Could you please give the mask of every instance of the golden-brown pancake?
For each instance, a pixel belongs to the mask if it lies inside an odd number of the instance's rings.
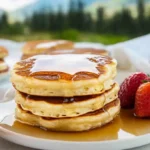
[[[5,63],[3,59],[0,59],[0,80],[4,79],[8,74],[9,69],[7,64]]]
[[[0,46],[0,59],[1,59],[5,58],[8,54],[8,52],[6,48],[2,46]]]
[[[82,115],[89,112],[95,111],[102,108],[105,105],[118,98],[118,94],[119,86],[117,83],[113,85],[112,89],[109,90],[99,95],[95,95],[76,97],[72,97],[68,98],[62,97],[47,97],[33,96],[19,92],[17,90],[15,100],[17,104],[20,104],[24,110],[32,112],[32,114],[40,116],[57,118],[66,117],[74,117]]]
[[[2,80],[6,78],[8,74],[9,70],[9,67],[8,66],[3,59],[0,59],[0,80]]]
[[[97,111],[85,114],[77,117],[69,118],[62,118],[58,119],[42,117],[34,115],[31,113],[27,111],[23,110],[23,108],[19,105],[17,106],[16,111],[16,116],[17,120],[23,123],[44,128],[56,131],[62,131],[66,132],[73,131],[84,131],[92,129],[103,126],[111,121],[119,114],[120,110],[120,104],[119,99],[117,99],[112,102],[106,105],[101,109],[97,110]]]
[[[116,67],[117,63],[116,60],[109,57],[108,56],[84,54],[83,55],[77,54],[68,54],[64,55],[41,55],[30,58],[17,63],[14,67],[12,74],[11,80],[16,89],[21,92],[26,93],[30,95],[45,96],[55,96],[68,97],[88,95],[93,95],[102,93],[106,90],[110,89],[114,82],[113,80],[116,75]]]
[[[102,49],[88,48],[73,48],[75,49],[67,50],[58,50],[52,51],[48,54],[54,55],[59,54],[88,54],[103,55],[108,55],[108,52],[106,50]]]
[[[2,59],[0,59],[0,72],[3,72],[8,69],[8,67],[4,60]]]
[[[46,54],[52,51],[52,50],[63,49],[72,49],[74,47],[74,43],[70,41],[64,40],[41,40],[37,41],[32,41],[28,42],[23,46],[22,50],[24,55],[30,55],[28,56],[32,55],[31,56],[39,54]]]

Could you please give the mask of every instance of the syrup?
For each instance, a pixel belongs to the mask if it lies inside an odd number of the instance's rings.
[[[54,97],[50,96],[52,97],[44,96],[35,96],[20,92],[19,92],[23,98],[27,101],[44,101],[48,103],[55,104],[64,104],[78,102],[84,101],[88,101],[89,99],[93,99],[101,96],[102,95],[104,94],[98,94],[85,96],[81,96],[67,97],[58,97],[56,96]],[[115,84],[113,84],[111,89],[105,91],[105,94],[109,93],[109,91],[110,93],[112,89],[115,88]]]
[[[13,115],[11,115],[5,118],[2,122],[1,126],[6,129],[11,131],[30,136],[34,137],[47,139],[51,140],[55,140],[74,141],[81,141],[79,142],[86,141],[98,141],[113,140],[130,138],[150,133],[150,119],[140,119],[133,116],[133,112],[130,110],[121,110],[121,112],[120,114],[113,122],[106,125],[98,129],[93,130],[85,132],[77,133],[71,133],[53,132],[44,130],[37,128],[39,127],[34,127],[20,123],[14,119]]]
[[[16,68],[16,73],[23,76],[29,76],[43,80],[57,80],[61,79],[70,80],[83,80],[97,78],[102,74],[106,73],[107,71],[106,65],[109,64],[115,65],[114,60],[109,57],[105,56],[92,55],[84,54],[86,55],[72,54],[68,54],[64,55],[52,55],[54,56],[48,55],[41,55],[33,57],[30,59],[25,60],[18,63],[21,67],[20,68]]]

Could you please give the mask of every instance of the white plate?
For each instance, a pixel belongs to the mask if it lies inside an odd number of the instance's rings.
[[[113,132],[115,126],[115,122],[103,128],[89,132],[76,134],[76,139],[80,139],[80,141],[72,140],[75,133],[69,134],[69,136],[67,136],[68,140],[64,139],[62,136],[66,134],[60,134],[44,131],[37,128],[35,128],[24,125],[19,124],[14,127],[13,123],[14,123],[12,115],[14,112],[15,108],[15,104],[13,101],[8,103],[2,104],[0,104],[0,120],[1,122],[4,118],[3,124],[0,124],[0,137],[1,137],[9,141],[25,146],[33,148],[52,150],[101,150],[99,149],[106,150],[115,150],[132,148],[144,145],[150,143],[150,133],[149,135],[150,129],[149,125],[150,123],[143,127],[140,123],[137,127],[135,123],[135,125],[136,129],[134,131],[134,119],[128,122],[124,122],[128,126],[132,125],[133,129],[133,133],[135,134],[130,134],[130,132],[126,132],[126,131],[121,129],[116,132],[118,133],[114,136],[114,140],[105,140],[109,137],[106,136],[106,139],[100,140],[92,140],[91,142],[91,136],[95,135],[99,135],[105,130],[108,128],[108,135],[112,134],[113,136]],[[9,65],[11,67],[13,66],[14,62],[18,61],[21,55],[21,51],[20,50],[22,46],[22,43],[15,43],[11,41],[1,40],[0,39],[0,44],[5,46],[8,48],[9,52],[10,55],[6,58],[6,61]],[[120,82],[127,76],[132,72],[128,71],[120,71],[119,70],[117,79],[119,83]],[[10,86],[10,82],[5,82],[3,85],[1,81],[1,88],[6,89]],[[55,136],[54,137],[53,139],[48,138],[47,135],[51,136]],[[84,43],[78,43],[77,47],[78,46],[82,46],[80,45]],[[140,131],[143,133],[142,135],[138,132]],[[8,123],[9,121],[9,125],[5,124],[6,123]],[[84,138],[83,139],[83,135],[85,134]],[[94,45],[97,46],[101,46],[99,45]],[[3,91],[1,90],[0,90],[1,93]],[[146,130],[146,134],[144,133]],[[21,126],[22,128],[19,127]]]
[[[57,133],[46,131],[44,131],[40,129],[31,127],[24,125],[23,124],[21,128],[19,127],[21,124],[14,125],[15,127],[12,126],[13,120],[11,119],[15,119],[10,114],[14,114],[15,104],[13,101],[8,103],[2,104],[0,104],[0,120],[1,120],[3,124],[0,125],[0,136],[5,139],[9,141],[13,142],[17,144],[33,148],[43,149],[54,150],[92,150],[90,149],[98,150],[102,149],[103,150],[115,150],[132,148],[144,145],[150,143],[150,134],[147,133],[150,131],[150,128],[149,123],[147,126],[141,127],[143,125],[135,126],[138,130],[133,131],[134,134],[129,133],[131,132],[126,132],[126,130],[119,129],[117,132],[117,137],[118,138],[114,137],[114,140],[105,140],[109,137],[105,137],[107,138],[102,140],[97,140],[95,141],[90,139],[93,134],[97,135],[103,133],[100,131],[106,130],[108,127],[108,135],[111,134],[113,135],[114,128],[115,126],[115,122],[111,124],[108,125],[99,131],[99,129],[97,130],[85,133],[74,133],[69,134],[66,136],[69,140],[66,141],[66,139],[62,137],[59,137],[65,135],[65,133],[61,133],[57,135]],[[117,80],[120,82],[127,76],[132,72],[129,71],[119,71],[118,74]],[[135,123],[133,118],[131,122],[122,122],[122,120],[118,123],[124,124],[126,123],[127,127],[131,126],[134,128]],[[72,140],[73,138],[74,140],[73,135],[74,135],[80,139],[80,141]],[[48,133],[50,137],[54,135],[54,138],[50,139],[47,137]],[[4,121],[2,121],[4,117],[5,117]],[[5,123],[9,123],[9,125],[5,124]],[[141,130],[142,134],[137,132],[140,132]],[[86,136],[87,137],[82,136],[85,134]],[[81,139],[84,137],[86,139]],[[146,134],[143,133],[146,131]],[[63,138],[63,140],[59,139]],[[146,119],[145,122],[147,122]],[[112,127],[112,132],[111,130]]]

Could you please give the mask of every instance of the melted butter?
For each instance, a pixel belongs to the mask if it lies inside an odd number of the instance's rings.
[[[1,125],[3,127],[14,132],[20,133],[26,135],[34,137],[47,139],[51,140],[55,140],[74,141],[98,141],[113,140],[122,139],[131,138],[135,136],[138,136],[150,133],[150,119],[140,119],[133,116],[133,112],[130,110],[121,110],[121,114],[111,123],[108,124],[98,129],[93,130],[85,132],[77,133],[69,133],[55,132],[47,131],[34,127],[27,125],[22,124],[18,122],[14,119],[13,115],[6,117],[3,121]]]
[[[65,40],[61,40],[59,41],[54,41],[41,43],[37,44],[36,47],[37,49],[44,48],[50,48],[56,46],[56,45],[66,43],[66,41]]]

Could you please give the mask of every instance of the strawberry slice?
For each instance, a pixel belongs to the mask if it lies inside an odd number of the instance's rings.
[[[143,84],[138,88],[138,89],[136,93],[135,102],[135,107],[134,112],[135,116],[140,117],[150,117],[150,82],[148,82]]]
[[[120,89],[118,95],[120,99],[121,103],[121,107],[124,108],[134,108],[135,99],[135,95],[138,88],[143,82],[143,81],[147,79],[148,77],[145,73],[139,72],[137,72],[133,74],[124,80],[120,87]]]

